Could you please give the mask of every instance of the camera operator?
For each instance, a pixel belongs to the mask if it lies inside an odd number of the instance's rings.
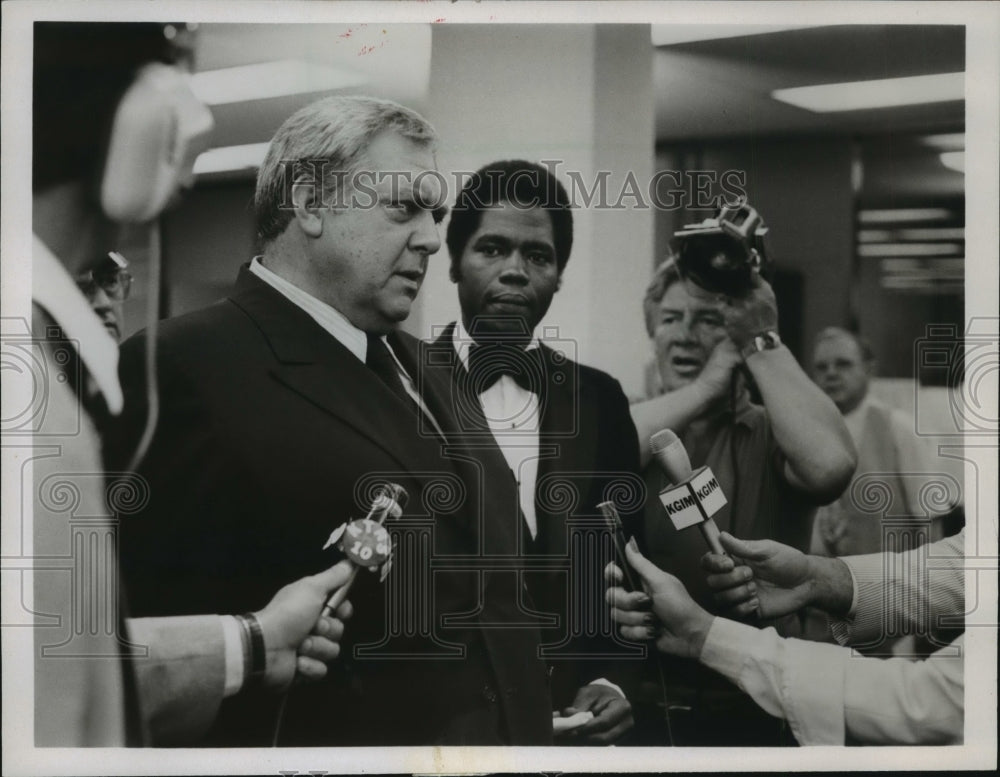
[[[778,335],[778,314],[774,292],[758,271],[763,247],[728,238],[716,228],[681,239],[679,254],[666,260],[656,271],[644,298],[645,317],[665,395],[631,406],[641,442],[665,427],[675,431],[689,453],[692,467],[709,466],[715,474],[729,503],[713,516],[720,529],[745,539],[776,539],[798,548],[807,548],[815,506],[834,500],[852,476],[857,457],[841,416],[830,399],[808,378]],[[675,744],[774,744],[775,727],[743,703],[736,688],[692,662],[682,661],[668,669],[669,703],[690,710],[690,741],[685,741],[684,714],[674,714],[673,731]],[[698,531],[677,531],[665,515],[657,495],[669,482],[642,445],[647,498],[643,527],[645,550],[656,565],[680,578],[698,604],[712,611],[713,600],[698,561],[709,548]],[[794,615],[772,624],[785,636],[799,633],[798,619]],[[755,382],[764,406],[751,402],[747,375]],[[726,718],[725,736],[712,731],[711,721]],[[732,725],[745,714],[745,724]]]

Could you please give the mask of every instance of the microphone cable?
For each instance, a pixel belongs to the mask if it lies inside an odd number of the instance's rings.
[[[126,468],[126,472],[136,472],[146,455],[154,435],[159,415],[159,396],[156,359],[156,344],[158,328],[162,265],[160,223],[158,219],[150,224],[149,254],[148,269],[149,277],[147,286],[149,293],[146,315],[146,326],[144,334],[144,370],[147,404],[146,420],[141,437]]]

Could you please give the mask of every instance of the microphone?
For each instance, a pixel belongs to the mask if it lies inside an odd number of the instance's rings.
[[[671,429],[663,429],[650,437],[650,446],[653,456],[673,484],[662,491],[659,496],[669,518],[678,531],[697,525],[710,548],[716,554],[727,555],[721,545],[718,528],[712,518],[728,502],[710,467],[704,466],[693,472],[688,454],[681,441]]]
[[[347,597],[359,570],[363,567],[373,572],[382,564],[381,580],[385,579],[391,565],[391,542],[384,524],[388,517],[399,518],[409,498],[406,490],[398,484],[388,483],[379,490],[366,517],[362,519],[343,524],[332,532],[324,548],[337,544],[352,564],[350,575],[347,581],[330,596],[323,609],[323,616],[330,616]]]
[[[607,501],[597,504],[610,534],[615,551],[616,561],[624,576],[623,587],[626,591],[638,591],[642,590],[636,583],[631,566],[628,562],[625,552],[626,540],[622,521],[613,501]]]

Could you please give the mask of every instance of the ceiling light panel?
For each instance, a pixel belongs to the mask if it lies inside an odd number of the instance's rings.
[[[296,60],[281,60],[199,72],[192,75],[192,88],[196,96],[207,105],[219,105],[265,99],[290,95],[338,90],[363,84],[367,81],[363,75],[343,69]]]
[[[822,113],[885,108],[951,101],[964,99],[964,72],[918,76],[805,86],[775,90],[772,94],[773,99],[813,112]]]

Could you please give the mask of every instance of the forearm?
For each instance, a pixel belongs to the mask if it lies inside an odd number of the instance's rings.
[[[133,643],[147,648],[147,655],[134,660],[140,703],[155,745],[193,743],[212,725],[224,694],[226,667],[222,619],[215,615],[181,617],[129,619],[128,626],[130,639]]]
[[[789,350],[784,346],[752,354],[745,362],[759,389],[777,442],[789,465],[791,478],[797,486],[826,500],[831,500],[840,494],[850,481],[856,465],[856,453],[841,414],[833,403],[804,373]]]
[[[676,390],[645,401],[635,403],[630,406],[630,412],[638,434],[640,463],[643,468],[648,464],[651,457],[648,441],[653,434],[667,428],[679,434],[694,420],[703,415],[713,402],[712,396],[696,381]]]
[[[811,555],[806,557],[809,573],[808,596],[804,606],[813,606],[835,617],[844,617],[851,610],[854,594],[854,587],[852,575],[848,567],[841,559]]]

